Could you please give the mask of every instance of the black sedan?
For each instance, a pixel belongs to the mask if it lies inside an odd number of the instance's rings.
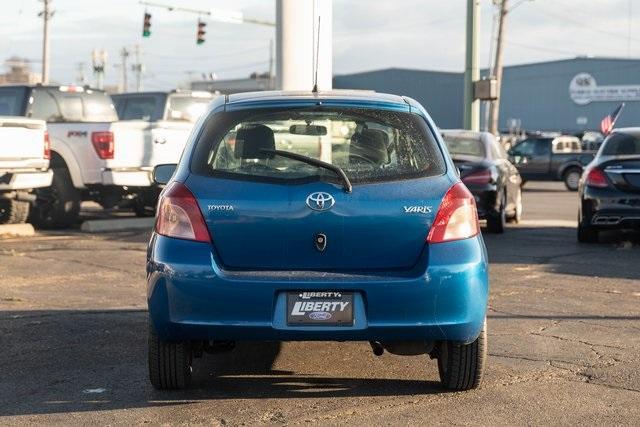
[[[522,180],[516,168],[508,159],[508,155],[492,134],[487,132],[476,132],[461,130],[443,130],[442,135],[451,156],[454,162],[460,171],[460,177],[475,197],[479,218],[487,220],[487,230],[496,233],[503,233],[507,222],[519,222],[522,214],[522,199],[521,186]]]
[[[640,128],[617,129],[605,139],[595,158],[586,168],[581,178],[579,186],[580,206],[578,218],[578,241],[585,243],[598,243],[600,230],[633,230],[640,231]]]

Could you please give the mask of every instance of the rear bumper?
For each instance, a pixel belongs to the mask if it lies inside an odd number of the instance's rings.
[[[488,271],[485,247],[480,237],[434,245],[425,249],[422,262],[427,266],[420,272],[408,274],[370,273],[350,274],[319,272],[228,272],[220,268],[209,244],[185,241],[154,235],[150,242],[148,264],[148,301],[150,317],[159,335],[165,340],[377,340],[382,341],[405,340],[446,340],[471,343],[478,336],[485,318],[488,296]],[[329,290],[354,292],[354,326],[288,326],[286,322],[286,291]]]
[[[152,185],[153,181],[151,175],[151,170],[143,169],[106,169],[102,171],[102,184],[105,185],[124,186],[135,187],[147,187]]]
[[[486,219],[490,217],[494,217],[499,215],[499,206],[498,193],[496,185],[481,186],[483,187],[468,186],[468,188],[474,197],[477,206],[478,216],[481,219]]]
[[[0,170],[0,191],[25,190],[50,186],[52,181],[53,174],[51,170],[46,171],[28,172],[23,172],[13,173],[9,172],[5,173]]]
[[[640,230],[640,193],[630,193],[622,192],[616,189],[598,189],[585,187],[581,196],[581,221],[593,227],[600,229],[631,229]]]

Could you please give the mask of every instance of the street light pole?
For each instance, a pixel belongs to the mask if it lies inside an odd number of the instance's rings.
[[[479,19],[480,9],[480,0],[467,0],[467,17],[466,40],[466,58],[464,80],[464,101],[463,120],[464,128],[470,130],[479,131],[479,101],[474,99],[474,82],[480,79],[478,64]]]
[[[498,135],[499,129],[499,116],[503,67],[503,57],[504,35],[506,19],[505,19],[508,12],[508,0],[501,0],[499,17],[497,41],[496,44],[496,52],[494,68],[497,90],[497,98],[491,104],[491,125],[489,131],[495,135]]]
[[[50,65],[49,30],[49,19],[53,16],[53,12],[50,9],[50,4],[51,0],[42,0],[44,4],[44,10],[38,15],[43,17],[43,35],[42,58],[42,73],[41,80],[42,84],[48,84],[49,82]]]

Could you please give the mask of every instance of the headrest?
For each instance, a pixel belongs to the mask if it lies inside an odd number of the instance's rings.
[[[260,159],[273,158],[273,154],[269,154],[262,151],[263,149],[274,150],[275,148],[274,132],[268,126],[257,124],[242,127],[237,131],[236,138],[235,149],[234,154],[237,159]]]
[[[361,158],[369,160],[373,163],[380,165],[385,164],[389,162],[388,148],[388,134],[382,130],[372,129],[365,129],[358,133],[354,134],[351,140],[350,147],[350,162],[367,162]]]

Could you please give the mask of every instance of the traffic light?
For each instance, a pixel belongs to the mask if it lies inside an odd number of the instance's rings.
[[[151,14],[150,14],[146,12],[144,14],[143,28],[143,32],[142,33],[143,37],[150,37],[151,31],[150,32],[151,22]]]
[[[205,42],[205,38],[204,38],[206,31],[205,32],[206,23],[199,20],[198,19],[197,30],[197,44],[199,45],[204,43]]]

